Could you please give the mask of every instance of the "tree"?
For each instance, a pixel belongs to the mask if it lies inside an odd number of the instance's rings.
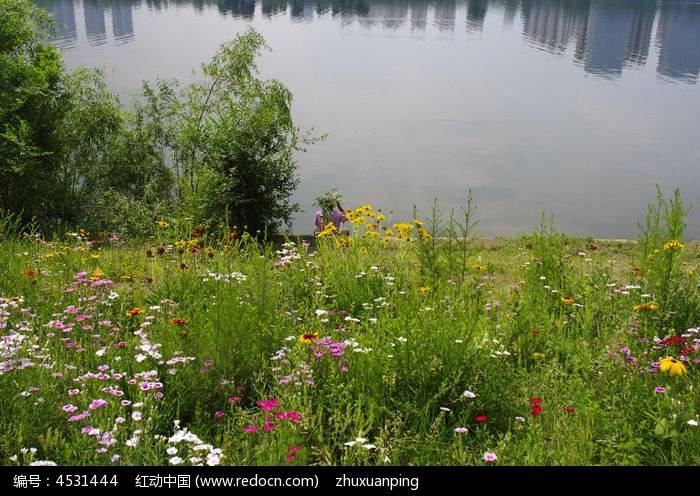
[[[63,65],[60,55],[54,47],[46,43],[52,33],[53,23],[50,15],[27,0],[0,0],[0,209],[21,214],[25,221],[37,217],[45,219],[54,215],[59,205],[56,194],[62,185],[59,178],[57,129],[69,98],[63,85]]]
[[[269,49],[261,35],[252,27],[228,43],[224,43],[210,62],[202,66],[202,79],[190,84],[186,90],[177,132],[177,155],[181,184],[180,194],[190,208],[199,210],[205,221],[212,223],[224,222],[251,231],[277,231],[283,224],[290,225],[293,213],[300,211],[298,204],[291,203],[290,198],[299,183],[295,153],[317,139],[300,133],[291,116],[292,94],[277,80],[264,81],[257,78],[258,70],[255,59],[263,49]]]
[[[258,80],[255,59],[266,45],[261,35],[252,28],[222,46],[210,63],[203,64],[201,78],[176,94],[177,83],[145,84],[127,111],[105,85],[102,68],[65,71],[60,53],[49,42],[55,26],[51,15],[26,0],[0,0],[0,211],[23,215],[25,223],[33,219],[46,234],[64,224],[146,236],[158,217],[166,213],[191,217],[196,221],[255,231],[275,232],[282,224],[291,224],[291,215],[300,209],[289,200],[299,181],[294,153],[316,139],[301,135],[291,118],[291,94],[280,82]]]

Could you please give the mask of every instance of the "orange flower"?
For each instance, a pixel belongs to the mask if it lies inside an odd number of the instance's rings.
[[[180,325],[185,324],[189,322],[189,320],[185,318],[173,318],[170,322],[176,325]]]
[[[561,301],[568,303],[572,303],[576,300],[573,297],[569,296],[565,296],[561,298]]]
[[[144,310],[138,307],[136,307],[132,309],[127,311],[126,314],[128,316],[132,316],[143,313],[144,311]]]

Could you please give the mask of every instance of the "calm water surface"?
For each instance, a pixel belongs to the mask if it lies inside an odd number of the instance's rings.
[[[636,238],[658,183],[668,199],[677,187],[686,205],[692,205],[685,238],[700,238],[700,1],[597,0],[307,1],[208,1],[36,0],[65,24],[58,43],[69,67],[105,65],[108,83],[126,105],[141,82],[159,77],[187,82],[192,72],[211,59],[219,45],[254,25],[273,50],[258,59],[262,78],[280,80],[294,93],[293,115],[299,128],[329,135],[298,158],[301,183],[293,198],[302,208],[291,231],[297,235],[313,231],[313,199],[334,185],[344,193],[347,207],[369,204],[392,214],[392,222],[411,221],[414,204],[421,219],[429,215],[434,199],[445,213],[454,208],[458,216],[470,189],[482,236],[512,236],[537,230],[543,215],[566,234],[604,238]]]

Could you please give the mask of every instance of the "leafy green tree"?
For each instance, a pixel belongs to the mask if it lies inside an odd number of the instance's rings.
[[[55,217],[60,205],[61,193],[57,194],[62,186],[57,153],[59,146],[56,132],[69,98],[64,86],[63,65],[60,54],[55,48],[46,42],[53,33],[53,23],[50,15],[27,0],[0,0],[0,209],[18,213],[26,220],[36,217],[43,219]]]
[[[124,109],[115,96],[106,88],[101,70],[78,69],[71,74],[73,103],[66,117],[64,141],[66,170],[71,172],[71,196],[78,204],[77,221],[90,229],[116,231],[131,237],[142,237],[150,235],[157,219],[170,215],[174,201],[175,178],[170,157],[171,139],[167,123],[174,119],[169,110],[177,108],[167,86],[157,93],[144,83],[142,92],[129,109]]]
[[[290,225],[292,215],[300,210],[298,204],[293,204],[290,199],[299,182],[295,152],[316,141],[309,133],[303,135],[293,122],[291,114],[292,95],[286,87],[276,80],[260,80],[255,60],[263,49],[269,49],[261,35],[252,27],[231,41],[223,44],[210,62],[202,66],[202,78],[187,86],[177,128],[176,154],[181,180],[180,195],[195,217],[200,216],[208,223],[224,223],[251,231],[277,231],[283,224]]]
[[[145,83],[128,110],[106,86],[102,69],[78,68],[71,72],[65,71],[60,53],[49,42],[56,29],[51,15],[26,0],[0,0],[0,211],[23,215],[23,221],[39,219],[38,227],[47,233],[66,225],[140,236],[148,234],[160,217],[189,216],[195,221],[256,231],[275,232],[283,224],[291,224],[291,215],[300,209],[289,200],[299,181],[294,154],[317,139],[301,133],[291,120],[291,94],[278,80],[260,81],[255,59],[266,46],[262,36],[252,28],[222,46],[210,63],[202,65],[202,75],[178,94],[177,82]]]

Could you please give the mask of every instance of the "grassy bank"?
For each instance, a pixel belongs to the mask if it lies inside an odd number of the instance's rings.
[[[698,357],[700,310],[697,275],[700,247],[683,241],[677,214],[655,223],[652,206],[638,241],[572,239],[544,222],[536,232],[515,238],[480,239],[472,218],[442,220],[438,210],[422,221],[394,225],[367,205],[351,211],[352,235],[342,237],[327,231],[314,246],[299,238],[268,244],[239,232],[210,232],[206,227],[160,222],[158,234],[145,243],[133,243],[108,233],[76,232],[48,241],[38,233],[4,237],[0,244],[0,312],[2,368],[0,375],[0,464],[5,465],[343,465],[696,465],[700,460]]]

